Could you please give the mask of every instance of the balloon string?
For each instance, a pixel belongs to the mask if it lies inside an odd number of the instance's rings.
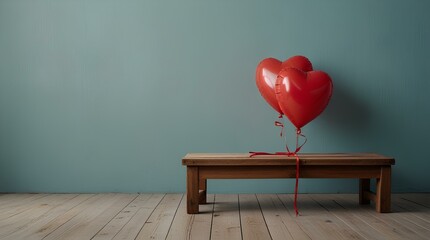
[[[297,208],[298,189],[300,173],[300,159],[298,155],[298,153],[301,149],[306,143],[307,139],[305,135],[301,133],[301,129],[297,129],[296,134],[296,148],[294,152],[290,151],[287,144],[286,143],[286,148],[287,152],[277,152],[273,153],[263,152],[249,152],[251,157],[259,155],[280,155],[291,156],[295,157],[296,161],[296,177],[294,193],[294,205],[295,215],[297,216],[299,215],[298,206]],[[303,137],[305,139],[303,143],[299,146],[299,137]]]
[[[280,127],[281,127],[280,136],[281,137],[283,137],[284,128],[284,124],[283,123],[279,121],[275,121],[274,124],[275,126]],[[282,119],[283,118],[281,113],[278,117],[280,119]]]
[[[295,153],[298,153],[301,149],[306,143],[307,141],[307,137],[301,133],[301,129],[297,129],[296,134],[296,148]],[[304,142],[299,146],[299,137],[303,137],[304,138]]]
[[[275,121],[274,124],[275,126],[280,127],[281,127],[280,136],[281,137],[283,137],[284,126],[281,122],[277,121]]]
[[[299,211],[297,205],[298,191],[299,179],[299,175],[300,171],[299,170],[300,162],[299,155],[298,157],[297,153],[293,153],[293,155],[296,159],[296,174],[294,196],[294,205],[295,215],[297,216],[299,215]]]

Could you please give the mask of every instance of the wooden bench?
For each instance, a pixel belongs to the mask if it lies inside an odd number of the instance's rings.
[[[195,214],[199,212],[199,204],[206,204],[207,184],[207,179],[259,179],[282,178],[295,178],[296,170],[296,159],[293,157],[274,155],[260,155],[249,158],[249,154],[221,154],[189,153],[182,160],[182,164],[187,166],[187,212],[190,214]],[[369,204],[371,200],[376,203],[376,211],[381,213],[390,212],[391,202],[391,166],[396,162],[393,158],[371,153],[333,153],[328,154],[299,154],[300,160],[300,178],[359,178],[359,204]],[[376,193],[370,192],[370,179],[376,179]]]

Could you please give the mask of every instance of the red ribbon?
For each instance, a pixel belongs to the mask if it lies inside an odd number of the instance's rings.
[[[284,129],[284,124],[278,121],[276,121],[274,122],[275,126],[281,127],[280,137],[281,136],[282,138]],[[284,118],[283,117],[282,114],[281,114],[277,117],[280,119]]]
[[[297,129],[296,134],[296,148],[294,152],[291,152],[286,144],[286,148],[287,152],[277,152],[273,153],[263,152],[249,152],[251,157],[259,155],[279,155],[292,156],[296,158],[296,178],[294,194],[294,205],[295,215],[298,216],[299,214],[298,208],[297,206],[298,188],[300,172],[299,168],[300,164],[300,160],[298,154],[297,154],[301,149],[307,141],[307,140],[306,136],[302,134],[300,129]],[[304,137],[305,141],[299,146],[299,136]],[[279,123],[282,124],[281,136],[282,136],[283,124]],[[274,122],[277,127],[276,123],[278,122]]]
[[[294,198],[294,205],[295,215],[298,216],[299,214],[298,208],[297,206],[298,188],[299,180],[299,176],[300,170],[299,172],[300,161],[299,157],[295,152],[293,156],[296,158],[296,176]]]
[[[281,136],[282,138],[284,129],[284,124],[278,121],[276,121],[274,122],[275,126],[281,127],[280,137]]]

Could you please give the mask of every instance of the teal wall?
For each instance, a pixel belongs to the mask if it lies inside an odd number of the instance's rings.
[[[187,152],[216,152],[283,151],[283,141],[278,137],[279,129],[272,125],[277,115],[262,99],[255,85],[254,70],[259,61],[270,56],[282,59],[298,54],[306,55],[313,61],[315,68],[324,70],[332,76],[334,83],[334,95],[326,111],[303,129],[309,140],[302,152],[377,152],[395,157],[397,162],[393,170],[393,191],[430,191],[430,160],[427,155],[430,118],[430,26],[430,1],[370,0],[300,0],[290,1],[226,0],[212,1],[190,0],[147,1],[139,0],[0,0],[0,191],[5,192],[177,192],[185,190],[185,170],[180,161]],[[292,192],[294,180],[219,180],[208,182],[211,192]],[[351,192],[357,190],[357,182],[353,180],[300,180],[301,192]],[[293,126],[287,125],[288,142],[293,143]]]

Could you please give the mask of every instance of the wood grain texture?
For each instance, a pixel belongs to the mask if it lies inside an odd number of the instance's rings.
[[[33,221],[23,226],[22,225],[15,231],[9,235],[1,237],[4,240],[29,239],[40,239],[55,228],[50,228],[57,219],[61,219],[62,216],[66,216],[71,213],[73,209],[79,209],[79,205],[80,206],[89,199],[95,196],[94,194],[81,194],[67,201],[57,205],[57,206],[44,214]]]
[[[124,226],[128,223],[141,207],[145,206],[145,205],[150,198],[152,194],[140,194],[114,217],[111,221],[102,228],[93,238],[93,240],[111,239],[115,237]]]
[[[406,199],[410,201],[428,208],[430,208],[430,194],[420,194],[414,193],[416,194],[410,194],[404,195]]]
[[[202,166],[198,168],[200,177],[211,179],[256,179],[279,178],[295,178],[296,174],[296,166]],[[376,178],[380,176],[380,166],[300,166],[300,178]]]
[[[39,239],[44,238],[63,225],[84,211],[86,211],[93,207],[96,204],[103,202],[104,198],[108,198],[108,195],[102,194],[93,195],[88,198],[76,206],[72,208],[64,213],[58,216],[54,217],[47,222],[45,222],[41,225],[30,231],[25,239]],[[12,239],[16,235],[12,235]],[[80,220],[75,220],[78,221]]]
[[[376,197],[375,202],[376,206],[376,210],[381,213],[385,213],[390,212],[391,208],[391,167],[383,166],[381,169],[380,178],[377,178],[376,187]]]
[[[390,214],[390,217],[395,218],[398,223],[403,224],[403,222],[405,222],[405,226],[412,230],[418,235],[424,238],[430,237],[430,222],[418,216],[409,210],[397,205],[392,206],[392,214]]]
[[[350,208],[346,208],[338,203],[333,197],[333,194],[324,194],[326,195],[318,194],[313,194],[309,196],[313,199],[313,200],[317,202],[329,212],[334,216],[346,224],[350,228],[362,236],[367,239],[385,240],[387,236],[372,227],[372,223],[364,220],[361,218],[355,215],[355,211],[351,211]]]
[[[299,226],[295,220],[294,211],[292,206],[285,206],[279,198],[277,194],[258,194],[257,197],[260,205],[268,228],[270,233],[273,240],[281,240],[300,239],[307,240],[311,239],[307,233]]]
[[[223,240],[227,239],[232,240],[237,240],[242,239],[240,214],[239,209],[238,195],[231,195],[217,194],[215,197],[215,202],[213,218],[213,223],[211,233],[211,239],[216,240]]]
[[[296,178],[297,172],[296,158],[279,155],[257,155],[251,158],[249,154],[221,154],[189,153],[183,158],[182,162],[187,168],[187,213],[196,215],[199,211],[199,203],[204,203],[207,189],[206,183],[207,179],[263,179],[286,178]],[[300,178],[358,178],[360,183],[359,198],[360,204],[369,204],[371,200],[376,203],[376,211],[382,213],[390,212],[391,184],[391,165],[394,164],[394,159],[373,153],[337,153],[333,154],[300,154]],[[377,178],[377,186],[376,197],[370,194],[370,179]],[[199,189],[203,190],[199,193]]]
[[[167,235],[174,217],[178,208],[180,202],[184,194],[166,194],[166,195],[145,223],[136,238],[136,240],[155,239],[165,239]]]
[[[49,214],[50,216],[55,215],[56,210],[62,206],[67,206],[69,201],[73,200],[73,199],[79,195],[75,194],[62,194],[60,195],[50,195],[44,198],[42,198],[44,202],[39,202],[37,205],[31,204],[31,208],[25,211],[8,218],[0,221],[0,239],[5,239],[12,234],[16,235],[19,231],[22,235],[23,230],[27,230],[31,226],[37,225],[36,223],[45,218]]]
[[[295,220],[303,230],[309,236],[313,239],[366,239],[358,233],[350,228],[341,221],[331,214],[324,208],[319,204],[311,199],[308,194],[301,194],[299,197],[298,207],[299,207],[300,216],[296,217],[295,216]],[[289,194],[280,194],[279,196],[280,198],[286,206],[291,208],[293,205],[293,195]]]
[[[122,240],[135,239],[145,224],[148,219],[165,196],[165,194],[152,194],[151,197],[143,202],[132,203],[131,206],[137,206],[136,212],[131,218],[121,229],[115,236],[113,239],[116,240]]]
[[[121,210],[133,200],[137,196],[134,194],[107,194],[108,197],[100,199],[100,204],[94,205],[85,211],[81,212],[70,220],[56,229],[45,237],[46,240],[55,239],[86,239],[91,238],[95,235]]]
[[[18,194],[13,194],[11,199],[5,199],[5,203],[1,206],[0,211],[0,220],[6,219],[15,215],[19,214],[28,210],[32,208],[45,201],[44,197],[45,198],[49,196],[48,194],[26,194],[22,197]],[[17,196],[17,200],[15,202],[13,199],[14,196]]]
[[[393,200],[392,205],[393,205],[406,211],[427,222],[430,224],[430,208],[426,207],[419,203],[415,202],[413,196],[411,199],[410,195],[412,194],[394,194],[393,196]],[[419,197],[418,199],[423,199]]]
[[[26,239],[34,240],[49,239],[168,239],[273,239],[277,240],[286,239],[367,239],[430,239],[430,209],[427,205],[430,194],[392,194],[392,212],[388,214],[380,214],[374,211],[372,205],[359,205],[358,194],[299,194],[299,206],[300,216],[296,217],[293,211],[293,194],[208,194],[207,204],[201,205],[201,214],[191,215],[186,213],[186,197],[182,194],[44,194],[42,198],[33,198],[37,203],[23,200],[30,197],[18,194],[0,197],[0,206],[4,201],[10,204],[14,197],[22,203],[9,209],[3,209],[0,213],[18,209],[27,209],[0,222],[0,231],[1,239],[9,240]],[[14,220],[9,223],[7,219]]]
[[[205,204],[207,200],[207,179],[203,178],[202,179],[199,175],[199,204]]]
[[[187,201],[187,213],[192,214],[197,214],[199,211],[199,171],[198,167],[192,167],[187,167],[187,175],[186,179],[187,195],[186,193]]]
[[[261,166],[259,165],[267,166],[274,165],[272,166],[295,165],[297,160],[293,157],[289,157],[280,155],[259,155],[250,157],[250,154],[236,154],[194,153],[190,153],[183,157],[182,162],[183,165],[192,166],[244,166]],[[384,156],[372,153],[350,153],[328,154],[308,154],[304,153],[299,155],[301,165],[393,165],[395,162],[394,158]]]
[[[385,236],[386,236],[386,239],[428,239],[420,236],[412,229],[408,227],[409,223],[405,221],[396,221],[396,218],[393,218],[393,213],[387,214],[378,214],[373,211],[369,206],[363,205],[359,205],[355,204],[356,200],[357,199],[353,199],[353,196],[349,194],[334,194],[332,197],[336,202],[345,208],[349,209],[358,217],[371,224],[371,227],[375,228]]]
[[[271,239],[271,237],[268,229],[258,201],[254,194],[240,194],[239,197],[240,214],[243,239],[258,240],[263,240],[267,239],[267,240]]]
[[[193,215],[187,214],[186,209],[186,200],[184,197],[182,200],[178,210],[172,223],[172,225],[168,234],[167,239],[172,240],[183,240],[187,239],[192,240],[209,240],[211,231],[214,206],[214,195],[212,194],[207,195],[208,203],[201,206],[200,214]]]
[[[41,198],[48,196],[48,194],[5,194],[4,196],[3,194],[0,200],[2,204],[0,207],[0,217],[3,217],[8,212],[14,212],[14,213],[18,212],[22,209],[25,210],[27,206],[28,207],[27,203],[29,203]],[[17,206],[21,206],[20,208]]]

